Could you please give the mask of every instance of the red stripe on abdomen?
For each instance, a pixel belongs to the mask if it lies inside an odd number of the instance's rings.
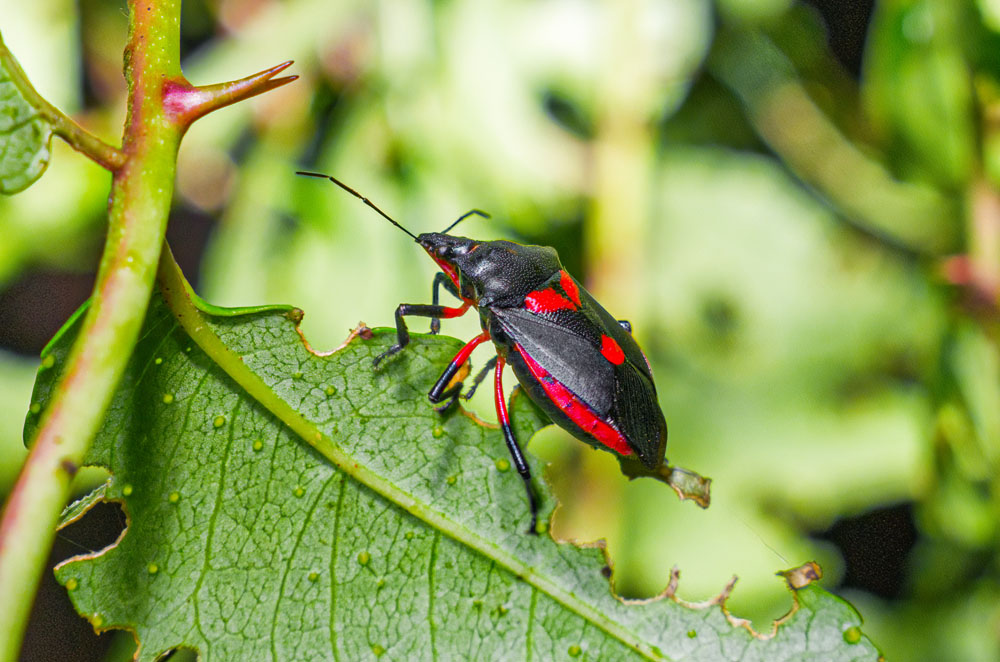
[[[521,345],[515,344],[517,349],[532,374],[552,401],[573,423],[613,451],[625,456],[631,455],[632,451],[624,435],[598,416],[581,400],[553,377],[533,359],[527,354]]]

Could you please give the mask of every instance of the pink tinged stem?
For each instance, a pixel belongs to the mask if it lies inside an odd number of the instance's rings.
[[[115,171],[109,209],[109,230],[91,305],[64,368],[65,372],[50,397],[31,450],[9,500],[0,514],[0,662],[16,660],[28,615],[54,533],[58,516],[68,497],[70,481],[90,445],[133,350],[149,299],[169,212],[179,140],[190,123],[210,111],[288,83],[295,77],[273,78],[292,63],[287,62],[240,81],[199,88],[191,87],[180,72],[178,40],[180,12],[180,0],[140,3],[130,0],[130,30],[126,56],[126,74],[129,84],[129,109],[122,150],[110,152],[105,161]],[[165,35],[163,39],[146,38],[152,35]]]

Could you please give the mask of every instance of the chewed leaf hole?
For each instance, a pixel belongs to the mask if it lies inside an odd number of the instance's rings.
[[[20,660],[48,660],[69,659],[90,662],[107,659],[107,653],[119,636],[111,632],[96,634],[91,624],[76,613],[71,603],[71,594],[79,590],[86,590],[84,579],[72,576],[57,580],[51,570],[43,573],[26,633]],[[50,568],[68,558],[96,553],[115,543],[125,529],[127,520],[124,512],[117,502],[98,502],[90,511],[57,533],[48,562]],[[58,632],[59,636],[54,638],[52,631]]]
[[[74,556],[95,554],[112,545],[120,538],[127,525],[127,519],[120,503],[113,501],[98,501],[81,517],[61,529],[57,535],[57,548],[66,548],[66,553],[60,560]]]
[[[371,360],[395,341],[390,328],[358,334],[339,351],[323,356],[308,352],[284,310],[200,313],[223,349],[200,337],[225,370],[203,369],[212,356],[200,346],[187,353],[192,341],[163,302],[154,296],[140,344],[84,464],[104,466],[115,478],[63,514],[64,522],[82,520],[88,507],[106,498],[121,501],[119,528],[55,570],[63,592],[92,626],[130,631],[139,642],[138,662],[155,662],[170,650],[231,651],[222,661],[259,658],[260,642],[300,641],[307,630],[319,635],[300,646],[294,657],[416,659],[435,647],[442,658],[468,649],[460,634],[489,621],[482,658],[507,659],[510,641],[525,642],[525,619],[534,612],[540,629],[548,613],[569,624],[557,638],[532,637],[531,657],[542,660],[553,651],[582,659],[678,659],[693,647],[746,646],[747,625],[724,610],[732,585],[706,604],[686,604],[672,593],[641,601],[621,601],[600,569],[611,562],[597,545],[574,546],[524,532],[527,516],[522,481],[504,455],[502,434],[461,415],[444,416],[426,405],[425,392],[463,344],[457,339],[416,335],[406,353],[376,372]],[[851,644],[841,633],[860,623],[849,607],[810,584],[791,595],[797,608],[781,626],[781,643],[793,655],[849,647],[854,659],[874,662],[876,654],[866,636]],[[511,400],[511,419],[520,438],[530,439],[546,421],[524,397]],[[542,505],[538,526],[549,524],[555,504],[535,456],[529,456]],[[57,378],[55,368],[40,373],[33,401],[44,402]],[[804,638],[806,625],[821,622],[835,640]],[[747,650],[759,657],[773,631],[753,637]],[[68,353],[73,332],[66,332],[50,351]],[[207,632],[190,626],[195,622],[234,624]],[[436,627],[403,628],[417,618]],[[150,370],[158,356],[169,369]],[[163,393],[176,394],[169,407],[162,402]],[[319,624],[315,630],[302,629],[305,620]],[[407,638],[378,634],[405,631]]]

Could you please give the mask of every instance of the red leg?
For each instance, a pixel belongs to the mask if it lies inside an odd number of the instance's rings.
[[[442,307],[443,313],[440,317],[450,319],[464,315],[472,305],[472,301],[465,301],[460,307]]]
[[[462,366],[468,359],[474,349],[483,342],[490,339],[489,333],[485,331],[483,333],[469,341],[456,355],[434,385],[428,395],[431,402],[436,404],[456,395],[462,385],[456,385],[449,388],[452,380]],[[458,309],[444,309],[448,310],[460,310]]]
[[[451,319],[464,315],[472,305],[472,301],[465,301],[460,307],[452,307],[440,306],[440,316],[432,318],[431,323],[431,334],[436,335],[440,329],[440,319]]]
[[[495,371],[495,403],[498,419],[502,429],[506,443],[516,469],[524,481],[527,493],[531,515],[531,521],[528,534],[537,534],[537,514],[538,508],[531,482],[530,470],[522,451],[514,435],[508,412],[502,381],[502,374],[505,363],[504,357],[498,356]]]

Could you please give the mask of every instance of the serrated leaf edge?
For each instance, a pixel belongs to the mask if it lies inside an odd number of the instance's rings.
[[[623,598],[614,589],[614,563],[608,551],[605,539],[586,541],[550,536],[558,544],[567,544],[584,549],[598,548],[601,552],[606,566],[612,571],[609,575],[609,589],[612,596],[625,606],[653,604],[667,599],[691,611],[701,611],[715,607],[719,608],[729,624],[735,628],[743,628],[754,638],[762,641],[772,639],[778,634],[780,626],[791,620],[801,607],[797,591],[811,585],[812,580],[796,587],[789,576],[806,567],[815,568],[820,574],[815,579],[822,577],[817,563],[811,561],[796,568],[775,573],[784,578],[792,597],[792,603],[788,611],[780,617],[771,621],[771,632],[759,632],[754,629],[751,620],[736,616],[731,613],[726,603],[739,578],[735,574],[717,595],[702,601],[691,601],[685,600],[677,595],[680,577],[680,569],[676,565],[672,568],[667,586],[660,593],[648,598]],[[552,526],[562,505],[558,501],[550,517],[548,531],[553,531]]]
[[[63,516],[82,503],[80,509],[69,518],[61,518],[56,530],[61,530],[85,516],[89,511],[99,503],[117,503],[125,515],[125,523],[121,531],[116,539],[101,549],[86,553],[75,555],[55,565],[52,572],[58,577],[58,573],[64,566],[81,561],[94,560],[118,546],[126,536],[131,526],[131,515],[126,501],[119,498],[107,498],[107,492],[111,485],[114,478],[110,478],[101,485],[68,506],[64,511]],[[101,614],[81,613],[82,617],[88,621],[96,634],[118,630],[130,633],[136,643],[136,651],[134,659],[138,659],[140,650],[142,645],[136,628],[123,624],[111,624],[104,628]]]
[[[518,578],[539,590],[623,645],[650,660],[668,659],[656,646],[640,639],[637,633],[549,579],[511,553],[452,520],[444,514],[419,501],[376,474],[337,446],[313,424],[285,402],[225,344],[206,321],[198,304],[200,300],[185,280],[165,245],[158,276],[160,289],[175,319],[188,336],[251,397],[255,399],[341,471],[458,542],[488,557]],[[762,636],[754,631],[747,620],[732,616],[724,604],[735,583],[735,578],[714,598],[703,603],[690,603],[675,596],[679,574],[675,567],[670,583],[660,595],[644,600],[627,600],[615,593],[612,582],[607,583],[609,594],[623,605],[656,603],[666,597],[685,608],[699,611],[719,605],[728,622],[735,627],[744,627],[754,638],[771,638],[777,633],[779,624],[788,620],[800,608],[797,596],[789,613],[773,623],[771,635]],[[312,351],[300,330],[302,310],[286,307],[269,307],[247,312],[281,312],[295,327],[307,351]],[[569,544],[582,549],[598,547],[610,567],[605,541],[583,542],[557,540],[549,536],[557,544]],[[92,559],[118,544],[128,531],[127,525],[116,542],[98,553],[79,556],[63,562],[58,567],[80,559]],[[340,349],[359,336],[360,332],[350,336]]]

